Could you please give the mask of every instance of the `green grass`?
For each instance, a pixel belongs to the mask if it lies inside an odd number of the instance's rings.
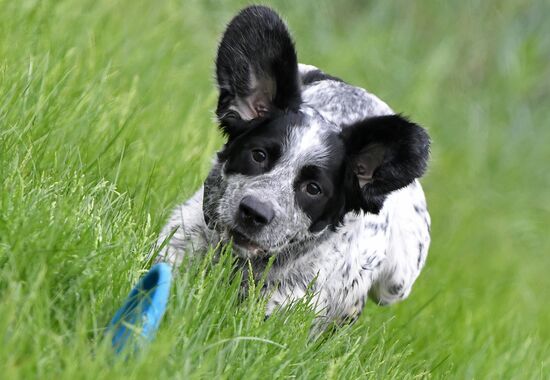
[[[147,268],[147,255],[171,208],[194,192],[207,174],[212,155],[223,142],[212,119],[216,98],[212,77],[216,44],[226,22],[246,2],[96,0],[0,1],[0,377],[5,379],[248,378],[466,378],[550,378],[550,240],[547,233],[550,222],[550,104],[550,4],[546,1],[381,2],[281,1],[273,5],[283,13],[295,35],[300,60],[367,88],[430,130],[433,140],[431,170],[423,181],[433,218],[432,245],[428,262],[408,301],[386,309],[369,304],[359,321],[317,341],[309,341],[307,328],[313,315],[301,304],[264,322],[261,298],[238,299],[238,279],[230,275],[231,259],[225,256],[220,264],[198,263],[175,280],[168,312],[157,338],[147,353],[127,362],[112,360],[102,330],[133,284]]]

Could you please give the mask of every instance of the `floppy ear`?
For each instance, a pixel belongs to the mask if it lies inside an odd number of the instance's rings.
[[[382,207],[386,196],[391,192],[404,187],[423,175],[426,169],[429,155],[430,140],[426,131],[421,127],[411,122],[399,115],[389,115],[369,118],[344,128],[342,134],[346,149],[346,169],[348,201],[347,208],[355,210],[362,209],[367,212],[378,213]]]
[[[262,6],[251,6],[242,10],[229,24],[219,45],[216,62],[216,77],[219,89],[219,97],[216,113],[224,132],[230,134],[241,125],[247,125],[241,121],[248,121],[269,115],[273,111],[297,108],[301,102],[297,58],[292,40],[284,23],[272,9]]]

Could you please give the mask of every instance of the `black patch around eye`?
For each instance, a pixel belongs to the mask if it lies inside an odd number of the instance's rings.
[[[225,169],[225,174],[241,174],[251,176],[260,175],[264,173],[269,172],[278,161],[282,153],[282,144],[289,124],[286,115],[279,115],[277,118],[264,120],[264,122],[251,124],[247,126],[248,130],[235,138],[229,140],[223,150],[218,153],[218,157],[221,162],[226,162]]]
[[[322,167],[313,165],[303,167],[296,178],[294,186],[296,203],[308,216],[311,219],[310,232],[317,232],[322,230],[327,227],[334,229],[341,223],[345,214],[346,206],[346,196],[344,184],[345,180],[344,146],[342,141],[337,134],[327,136],[323,143],[327,149],[328,154],[323,157],[323,163]],[[314,183],[320,187],[321,193],[313,195],[307,192],[307,187],[309,183]]]
[[[323,213],[326,205],[330,197],[332,186],[329,180],[319,167],[311,166],[305,166],[297,177],[294,186],[296,200],[298,204],[311,219],[312,221],[316,221]],[[318,195],[313,196],[306,190],[311,181],[316,183],[322,191]]]
[[[280,157],[280,147],[275,144],[270,144],[266,141],[255,141],[253,140],[249,142],[256,145],[253,149],[244,144],[244,146],[229,157],[225,170],[227,174],[235,173],[252,176],[265,173],[271,170]],[[259,152],[261,152],[261,160]]]
[[[340,217],[340,211],[343,207],[344,201],[334,181],[338,181],[338,175],[339,171],[330,171],[330,169],[322,168],[314,166],[305,166],[300,172],[295,181],[294,188],[296,201],[299,207],[308,215],[312,222],[310,227],[310,231],[315,232],[320,231],[328,225],[336,226]],[[319,190],[319,193],[311,193],[310,190]]]

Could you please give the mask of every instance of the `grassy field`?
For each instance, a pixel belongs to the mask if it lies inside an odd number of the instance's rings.
[[[428,262],[409,299],[388,309],[369,304],[357,324],[310,342],[307,327],[313,316],[302,305],[263,322],[262,299],[238,300],[238,279],[231,278],[229,256],[216,265],[199,263],[176,280],[165,321],[150,350],[129,362],[113,360],[102,337],[104,327],[132,285],[148,267],[147,255],[171,208],[194,192],[207,174],[211,157],[223,142],[212,119],[216,96],[213,84],[213,62],[218,38],[232,15],[246,3],[237,1],[29,0],[0,0],[0,378],[106,379],[319,378],[338,379],[375,378],[550,379],[550,127],[550,4],[546,1],[379,2],[281,1],[272,5],[285,16],[296,39],[299,59],[368,89],[430,130],[434,142],[430,171],[423,181],[433,219],[432,246]]]

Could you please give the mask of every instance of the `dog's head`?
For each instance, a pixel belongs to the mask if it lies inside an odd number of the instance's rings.
[[[207,223],[218,230],[226,240],[233,239],[235,251],[245,257],[275,254],[295,245],[313,241],[324,233],[337,227],[347,212],[354,211],[379,212],[388,193],[408,185],[425,171],[430,140],[422,128],[398,115],[372,117],[342,128],[331,123],[301,101],[301,87],[294,44],[284,24],[274,11],[266,7],[254,6],[242,10],[229,24],[219,47],[216,63],[219,96],[216,114],[228,142],[218,154],[218,160],[205,183],[204,198],[204,212]]]

